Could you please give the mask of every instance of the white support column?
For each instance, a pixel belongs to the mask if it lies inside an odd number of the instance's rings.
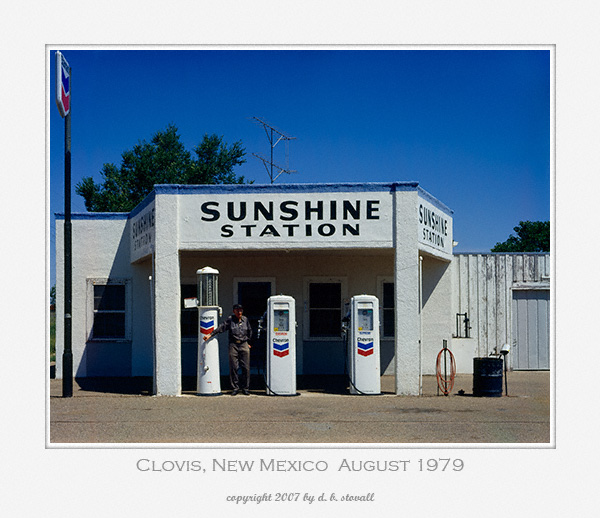
[[[394,244],[395,248],[395,388],[397,395],[419,395],[420,387],[420,342],[419,297],[419,271],[418,230],[418,194],[416,190],[395,192]]]
[[[157,194],[156,199],[154,290],[155,326],[155,361],[154,370],[156,395],[176,396],[181,394],[181,345],[180,312],[181,296],[180,291],[180,266],[178,248],[178,196],[174,195],[162,196]]]

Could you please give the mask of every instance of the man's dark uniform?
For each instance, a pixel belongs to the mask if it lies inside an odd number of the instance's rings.
[[[250,347],[248,342],[252,337],[252,329],[250,324],[248,318],[242,315],[239,320],[233,313],[213,331],[212,336],[228,330],[229,346],[229,362],[230,380],[233,391],[237,393],[241,389],[245,393],[249,390],[250,378]],[[238,367],[242,370],[241,376],[238,376]]]

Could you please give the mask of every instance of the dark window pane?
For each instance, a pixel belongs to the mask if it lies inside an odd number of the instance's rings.
[[[395,332],[395,313],[393,309],[383,309],[383,332],[384,336],[394,336]]]
[[[125,338],[125,313],[96,313],[94,317],[94,322],[92,332],[92,336],[95,338]]]
[[[181,315],[181,331],[182,337],[187,338],[198,338],[198,309],[184,310]]]
[[[383,283],[383,308],[395,308],[394,299],[394,283]]]
[[[182,305],[183,308],[183,299],[188,298],[196,298],[197,296],[197,288],[195,284],[190,284],[192,285],[181,285]]]
[[[311,283],[309,287],[309,304],[311,309],[328,308],[337,308],[341,307],[341,283]]]
[[[117,310],[124,311],[125,307],[125,285],[94,285],[94,309],[102,311],[113,310]]]
[[[341,319],[341,310],[328,310],[318,309],[310,311],[310,337],[340,337]]]
[[[250,319],[253,324],[263,315],[267,308],[267,301],[271,294],[271,282],[238,282],[238,298],[237,302],[243,306],[244,310],[244,316]]]
[[[181,336],[184,338],[198,338],[198,308],[184,308],[184,298],[195,298],[197,295],[197,288],[195,284],[191,285],[181,285],[181,293],[182,297],[181,304]]]

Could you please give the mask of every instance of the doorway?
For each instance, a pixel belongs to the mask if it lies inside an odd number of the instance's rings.
[[[513,359],[513,368],[517,370],[548,370],[550,366],[550,290],[514,290],[512,311],[513,325],[513,335],[515,350],[511,352]]]
[[[259,338],[258,328],[258,324],[263,315],[266,311],[268,298],[275,293],[275,284],[274,279],[236,279],[234,283],[235,288],[234,299],[235,303],[241,304],[244,309],[244,315],[248,318],[253,331],[253,337],[251,341],[251,368],[254,373],[264,371],[266,356],[266,332],[261,332]]]

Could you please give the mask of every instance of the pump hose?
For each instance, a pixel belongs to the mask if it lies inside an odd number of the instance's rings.
[[[446,396],[450,393],[453,387],[456,373],[456,365],[454,356],[450,350],[445,347],[438,353],[436,361],[436,374],[438,387],[444,394]],[[450,369],[449,378],[447,372],[442,373],[442,356],[444,353],[448,353],[450,360]]]
[[[266,387],[272,394],[272,395],[284,397],[288,396],[298,396],[300,395],[299,391],[293,394],[281,394],[277,393],[269,386],[266,373],[267,369],[267,361],[268,347],[265,347],[265,356],[264,360],[262,376]],[[259,321],[259,325],[258,330],[257,339],[260,338],[261,330],[264,329],[262,326],[263,319],[266,318],[266,310],[262,317]],[[258,370],[260,375],[260,364]]]
[[[348,367],[348,342],[349,342],[347,334],[344,334],[344,340],[343,338],[345,352],[344,353],[344,372],[346,376],[349,383],[359,395],[371,396],[376,395],[381,395],[379,394],[375,394],[365,393],[359,390],[353,382]]]
[[[267,358],[265,354],[265,360],[262,374],[263,378],[266,388],[270,391],[272,395],[284,397],[288,397],[299,396],[300,394],[301,393],[297,392],[293,394],[280,394],[275,392],[269,385],[267,380],[266,371],[266,366]],[[259,374],[260,372],[260,367],[259,369]]]

